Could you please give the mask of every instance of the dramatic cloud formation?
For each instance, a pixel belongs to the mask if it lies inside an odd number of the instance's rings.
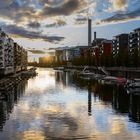
[[[3,30],[12,35],[18,37],[32,39],[41,39],[48,42],[55,42],[53,43],[61,41],[65,38],[64,37],[54,36],[49,36],[45,35],[40,32],[30,31],[22,27],[19,27],[15,25],[5,25],[7,26],[3,26]]]
[[[19,22],[25,22],[31,19],[32,18],[38,17],[36,15],[36,10],[32,7],[26,5],[28,4],[24,4],[20,6],[20,4],[15,0],[7,0],[5,1],[0,1],[0,17],[2,17],[10,20],[16,23]]]
[[[138,9],[139,7],[140,9],[140,4],[137,0],[133,0],[133,2],[128,0],[77,0],[29,0],[7,0],[3,1],[0,1],[0,17],[4,19],[8,19],[10,23],[15,23],[21,26],[25,26],[26,25],[30,28],[36,29],[40,28],[43,23],[43,21],[53,17],[66,16],[70,16],[74,14],[77,14],[82,13],[86,14],[89,12],[93,18],[97,19],[97,17],[101,17],[99,15],[100,13],[105,11],[107,13],[108,11],[107,17],[108,19],[110,13],[114,11],[117,15],[118,14],[117,12],[124,11],[128,13],[130,11],[129,9],[130,5],[136,4]],[[56,22],[51,24],[46,24],[47,27],[58,27],[66,24],[61,19]],[[83,24],[85,21],[86,17],[82,18],[80,17],[75,19],[76,23],[79,24]],[[135,15],[134,18],[138,18]],[[122,15],[124,14],[123,12]],[[132,20],[132,15],[131,18]]]
[[[82,0],[64,0],[62,3],[62,0],[58,0],[61,1],[61,4],[60,4],[56,6],[54,6],[50,4],[46,4],[44,8],[41,13],[41,15],[57,16],[60,15],[69,15],[75,12],[80,10],[84,7],[86,6],[86,2],[84,0],[80,1]],[[52,3],[56,3],[56,1],[52,1]]]
[[[128,12],[120,14],[115,14],[114,16],[107,18],[103,20],[100,20],[102,21],[98,24],[104,23],[115,22],[119,22],[126,21],[139,18],[140,20],[140,9],[137,9],[137,10],[130,12]]]

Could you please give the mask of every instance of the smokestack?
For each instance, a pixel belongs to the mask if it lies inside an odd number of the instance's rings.
[[[91,46],[92,33],[92,20],[90,19],[88,19],[88,46]]]
[[[96,40],[96,32],[94,32],[94,40]]]

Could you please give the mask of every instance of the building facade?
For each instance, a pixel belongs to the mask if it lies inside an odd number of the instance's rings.
[[[132,32],[129,34],[129,53],[132,54],[133,54],[134,51],[137,47],[139,54],[140,57],[140,28],[139,28],[137,29],[136,29]]]
[[[0,75],[5,75],[14,73],[22,70],[26,70],[27,68],[27,51],[21,47],[16,43],[14,43],[14,41],[5,33],[0,29]]]
[[[128,50],[129,46],[128,45],[129,39],[129,35],[127,34],[120,34],[116,36],[115,36],[113,40],[112,41],[112,50],[113,56],[117,55],[120,51],[122,53],[126,50]]]
[[[0,74],[6,74],[13,73],[14,71],[14,41],[10,38],[9,38],[7,34],[5,34],[1,29],[0,32]]]

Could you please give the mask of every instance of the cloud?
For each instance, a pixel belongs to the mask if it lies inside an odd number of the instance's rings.
[[[128,1],[126,0],[111,0],[113,5],[113,8],[116,10],[123,10],[127,7]]]
[[[12,35],[12,36],[24,38],[33,39],[40,39],[48,42],[55,43],[63,40],[64,38],[65,37],[55,36],[49,36],[42,34],[42,32],[29,31],[29,30],[22,27],[21,27],[14,25],[5,25],[2,27],[4,31]]]
[[[2,17],[10,20],[14,22],[15,23],[27,21],[37,17],[36,12],[36,10],[32,7],[26,5],[28,4],[21,5],[15,0],[7,0],[3,1],[0,1],[0,17]]]
[[[40,50],[33,49],[29,49],[27,50],[33,54],[45,54],[47,52]]]
[[[128,21],[129,20],[140,18],[140,9],[137,9],[137,10],[130,12],[128,12],[120,14],[116,14],[111,17],[101,20],[99,24],[103,23],[116,22]]]
[[[0,4],[0,8],[7,7],[7,5],[10,5],[14,2],[11,0],[4,0],[6,1],[1,1]]]
[[[48,24],[46,24],[47,29],[48,28],[52,27],[56,27],[65,26],[66,25],[66,21],[65,21],[61,19],[57,19],[54,23]]]
[[[31,22],[27,24],[28,27],[33,28],[37,28],[41,27],[41,24],[35,21],[36,22]]]
[[[81,8],[85,7],[87,3],[83,0],[82,1],[80,0],[66,0],[60,3],[62,4],[55,6],[54,6],[50,4],[46,4],[44,7],[44,8],[40,14],[43,15],[56,16],[65,15],[69,15],[73,13],[79,11],[77,10],[81,10]],[[57,1],[53,1],[54,3]]]
[[[50,18],[50,17],[66,15],[70,15],[79,11],[80,10],[82,10],[87,5],[86,0],[46,0],[34,0],[34,2],[31,0],[24,0],[20,1],[14,0],[6,0],[4,1],[0,1],[0,17],[4,19],[7,19],[11,21],[10,24],[16,24],[22,26],[28,25],[29,28],[38,28],[40,25],[36,22],[30,22],[33,21],[38,21],[42,22],[42,21]],[[59,21],[59,24],[56,25],[60,26],[58,25],[63,25],[65,24],[63,21],[63,23]]]

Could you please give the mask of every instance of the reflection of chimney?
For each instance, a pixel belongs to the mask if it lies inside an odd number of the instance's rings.
[[[91,42],[92,34],[92,20],[90,19],[88,19],[88,46],[91,46]]]
[[[96,40],[96,32],[94,32],[94,40]]]
[[[91,84],[89,82],[88,89],[88,115],[91,116],[92,114],[92,101],[91,88]]]

